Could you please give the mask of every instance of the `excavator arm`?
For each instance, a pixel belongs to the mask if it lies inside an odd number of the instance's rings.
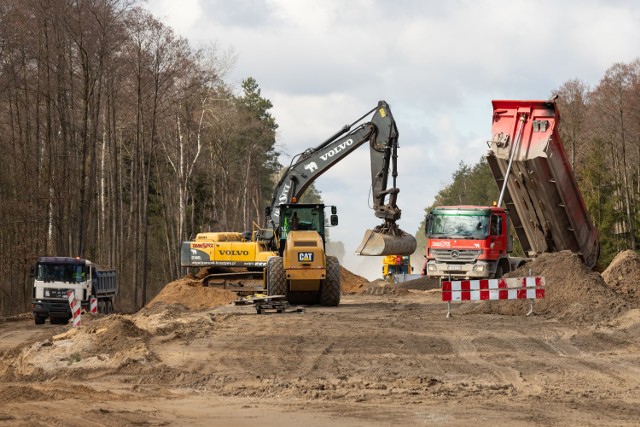
[[[316,147],[308,149],[293,158],[291,164],[284,172],[275,189],[270,207],[267,210],[267,220],[274,229],[279,223],[279,206],[299,199],[308,187],[320,176],[367,141],[370,147],[371,174],[373,209],[376,216],[385,221],[373,230],[367,230],[364,240],[355,253],[361,255],[386,255],[390,254],[409,255],[415,251],[416,245],[415,238],[399,229],[396,222],[401,216],[401,211],[395,204],[399,190],[396,186],[397,166],[398,131],[388,104],[381,100],[376,106],[350,125],[346,125],[338,132]],[[370,113],[375,113],[369,122],[361,123]],[[389,187],[390,174],[393,179]]]

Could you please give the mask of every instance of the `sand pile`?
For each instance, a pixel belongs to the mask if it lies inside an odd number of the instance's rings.
[[[187,277],[168,283],[159,294],[145,306],[149,308],[158,303],[173,304],[180,304],[192,310],[204,309],[226,305],[236,300],[238,297],[235,293],[229,290],[212,287],[204,287],[200,281],[195,281]]]
[[[419,278],[395,284],[397,288],[402,289],[425,290],[440,289],[440,284],[438,279],[431,278],[424,276]]]
[[[54,336],[49,340],[38,342],[28,347],[23,348],[18,356],[13,358],[0,369],[0,375],[9,378],[16,376],[27,376],[42,375],[45,379],[51,374],[55,375],[63,370],[70,369],[88,370],[98,368],[117,368],[136,364],[145,365],[156,360],[156,356],[149,349],[147,345],[150,336],[148,332],[137,327],[128,316],[114,314],[107,316],[93,318],[88,315],[83,317],[83,326],[79,328],[72,328],[61,334]]]
[[[609,286],[617,292],[631,304],[635,307],[640,306],[640,256],[634,250],[626,250],[619,253],[613,260],[606,270],[602,273],[602,277],[608,286]]]
[[[383,279],[378,279],[366,284],[368,285],[360,291],[360,294],[371,295],[405,295],[409,293],[408,289],[402,289],[393,284],[388,282]]]
[[[614,291],[605,282],[601,275],[587,268],[579,259],[577,255],[569,251],[563,251],[555,253],[543,254],[529,263],[524,267],[509,274],[504,277],[522,277],[528,275],[530,270],[533,276],[544,276],[546,284],[545,298],[536,300],[534,312],[564,321],[582,323],[596,323],[610,320],[621,313],[627,311],[630,307],[627,300]],[[529,310],[528,300],[520,301],[487,301],[476,304],[465,304],[464,311],[480,313],[493,313],[511,315],[523,315]]]
[[[341,290],[343,294],[353,294],[358,293],[368,286],[369,282],[366,278],[355,274],[351,272],[344,267],[340,266],[341,284]]]

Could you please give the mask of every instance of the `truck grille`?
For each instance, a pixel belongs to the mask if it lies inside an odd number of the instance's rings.
[[[471,262],[475,262],[482,252],[481,250],[461,250],[439,249],[431,249],[430,251],[431,255],[435,257],[436,261]]]
[[[67,298],[67,293],[70,289],[48,288],[44,288],[44,298]]]

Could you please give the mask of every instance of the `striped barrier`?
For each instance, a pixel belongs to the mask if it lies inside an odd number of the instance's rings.
[[[472,280],[452,281],[442,281],[441,285],[442,293],[442,301],[448,302],[448,310],[447,317],[451,317],[451,301],[457,301],[511,300],[526,299],[530,300],[530,310],[527,314],[528,317],[533,311],[533,300],[545,297],[545,279],[541,276],[529,276],[531,277]]]
[[[72,326],[77,327],[81,325],[81,302],[76,299],[73,291],[68,291],[67,294],[72,315]]]
[[[97,314],[97,298],[93,297],[91,297],[90,300],[90,313],[95,314]]]

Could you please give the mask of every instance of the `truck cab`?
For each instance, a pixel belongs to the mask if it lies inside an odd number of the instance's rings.
[[[469,278],[483,278],[490,277],[499,278],[505,273],[511,270],[510,262],[508,256],[512,249],[513,242],[509,230],[509,217],[505,209],[495,206],[440,206],[430,211],[426,218],[427,256],[426,270],[422,273],[434,277]]]

